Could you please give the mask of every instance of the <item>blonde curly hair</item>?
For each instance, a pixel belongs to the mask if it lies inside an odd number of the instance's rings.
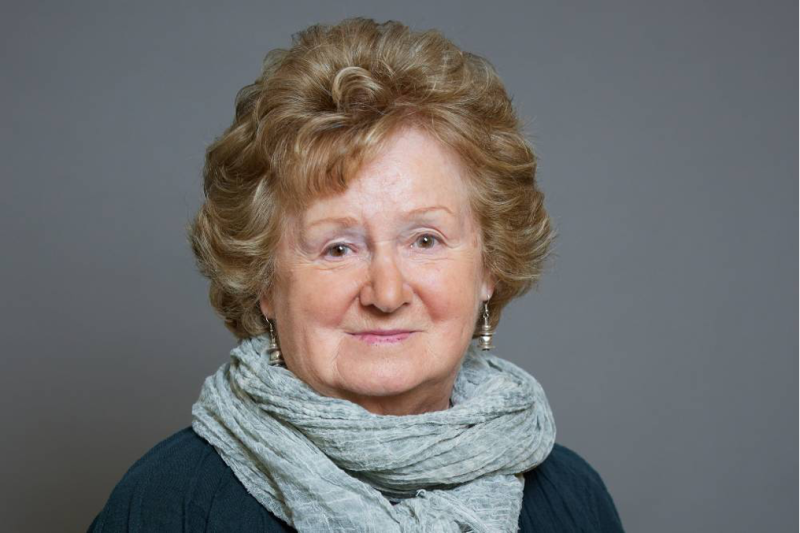
[[[527,292],[540,278],[555,235],[535,179],[536,157],[525,137],[500,78],[487,60],[463,51],[436,30],[417,32],[394,20],[383,23],[357,17],[334,25],[314,25],[294,35],[291,48],[269,51],[258,80],[238,91],[234,123],[208,147],[203,175],[205,200],[187,231],[200,272],[210,280],[210,301],[231,332],[240,339],[264,333],[267,327],[258,302],[275,281],[275,253],[285,213],[298,213],[318,198],[344,191],[362,163],[377,153],[390,134],[401,126],[418,126],[458,154],[468,172],[471,209],[482,231],[484,264],[497,282],[489,305],[493,327],[507,302]]]

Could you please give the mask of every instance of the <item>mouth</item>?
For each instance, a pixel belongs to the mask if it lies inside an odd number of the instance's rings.
[[[371,345],[390,344],[394,344],[402,342],[416,332],[412,330],[372,330],[353,333],[350,334],[361,341]]]

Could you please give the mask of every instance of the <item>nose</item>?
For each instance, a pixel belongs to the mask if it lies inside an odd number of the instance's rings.
[[[398,264],[394,252],[387,250],[381,250],[374,253],[369,266],[368,278],[362,287],[360,295],[361,304],[365,306],[373,306],[385,313],[390,313],[395,311],[405,304],[411,302],[412,294],[411,288],[406,281]]]

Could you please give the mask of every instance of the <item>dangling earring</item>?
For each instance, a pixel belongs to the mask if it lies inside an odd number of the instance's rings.
[[[480,337],[479,348],[484,351],[488,351],[493,349],[492,340],[494,333],[489,321],[489,313],[488,302],[484,302],[483,317],[484,320],[480,330]]]
[[[266,352],[268,356],[268,365],[279,366],[284,364],[284,362],[277,340],[272,322],[267,318],[267,323],[269,327],[269,343],[266,349]]]

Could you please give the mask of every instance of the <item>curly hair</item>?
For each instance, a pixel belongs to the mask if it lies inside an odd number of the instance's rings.
[[[471,207],[483,237],[483,262],[497,283],[489,304],[493,327],[506,303],[528,291],[540,278],[555,235],[535,179],[537,158],[527,140],[500,78],[488,60],[461,50],[436,30],[417,32],[396,21],[381,23],[357,17],[332,25],[314,25],[294,35],[290,50],[276,49],[266,55],[260,77],[237,93],[235,117],[231,126],[207,148],[203,174],[205,200],[187,231],[200,272],[210,280],[210,301],[229,329],[240,339],[264,333],[267,327],[258,302],[275,281],[275,253],[286,214],[300,212],[316,199],[344,191],[362,163],[377,153],[390,134],[402,126],[417,126],[457,153],[466,168]]]

